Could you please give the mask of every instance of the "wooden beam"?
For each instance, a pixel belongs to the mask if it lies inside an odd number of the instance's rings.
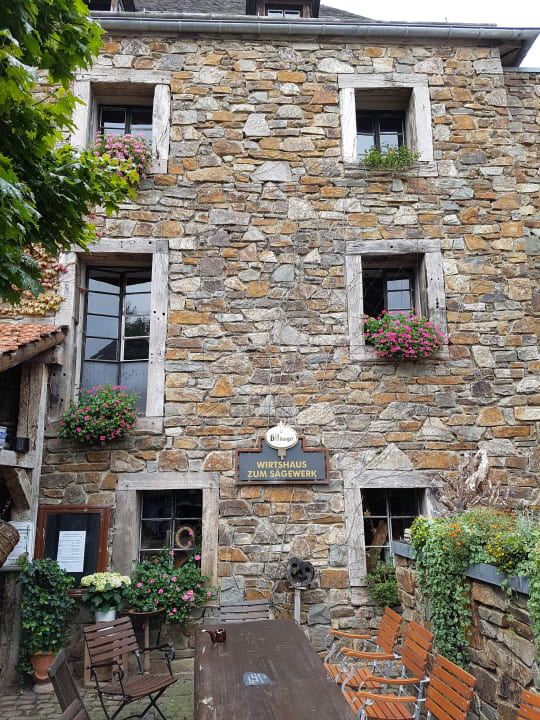
[[[63,342],[65,335],[63,331],[57,331],[49,336],[40,340],[26,344],[17,350],[10,352],[5,352],[0,355],[0,372],[4,371],[33,358],[37,355]]]

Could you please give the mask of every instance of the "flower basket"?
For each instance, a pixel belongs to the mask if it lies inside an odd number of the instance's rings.
[[[105,612],[109,610],[120,611],[123,607],[124,600],[127,596],[128,590],[131,582],[129,577],[123,576],[118,573],[101,572],[82,577],[81,582],[81,586],[86,589],[82,597],[82,601],[88,604],[91,610],[95,612]]]
[[[62,413],[58,437],[75,439],[82,443],[92,444],[97,443],[105,444],[133,434],[138,416],[138,412],[135,406],[139,398],[138,393],[126,392],[126,386],[99,385],[89,389],[80,390],[78,401],[70,404],[69,408]]]
[[[18,532],[15,527],[14,527],[7,522],[0,520],[0,567],[4,564],[7,558],[17,544],[20,537]]]
[[[401,312],[394,314],[383,311],[381,315],[375,318],[367,316],[363,317],[362,321],[366,343],[374,346],[374,354],[381,358],[414,361],[427,358],[440,351],[448,339],[432,322],[413,313],[409,314]]]
[[[89,148],[94,156],[104,158],[117,168],[117,173],[123,176],[132,184],[136,185],[140,179],[145,178],[151,167],[152,159],[151,142],[143,136],[135,136],[130,134],[116,135],[107,133],[103,134],[96,135],[96,142]]]

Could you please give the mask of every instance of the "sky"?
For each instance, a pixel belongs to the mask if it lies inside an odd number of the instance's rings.
[[[540,0],[516,0],[512,2],[508,0],[449,0],[445,2],[437,2],[433,0],[386,0],[376,3],[359,0],[322,0],[321,4],[334,7],[377,20],[420,22],[422,21],[496,24],[501,27],[534,27],[540,29]],[[540,39],[537,39],[521,66],[540,68]]]

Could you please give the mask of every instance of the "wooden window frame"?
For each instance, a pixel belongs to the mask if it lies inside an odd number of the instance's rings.
[[[218,518],[219,496],[219,472],[199,472],[195,473],[187,472],[123,473],[119,475],[116,493],[115,525],[113,536],[112,565],[114,570],[129,576],[138,557],[140,529],[139,525],[141,494],[147,491],[161,491],[199,489],[203,492],[202,505],[201,573],[212,578],[212,584],[218,584]]]
[[[65,299],[55,317],[55,323],[69,327],[71,331],[67,334],[65,344],[64,365],[61,372],[53,373],[51,380],[51,395],[54,400],[50,405],[50,418],[58,417],[71,400],[75,400],[81,375],[84,317],[84,270],[87,265],[99,266],[136,267],[143,265],[142,256],[147,256],[152,267],[151,280],[150,348],[148,366],[146,411],[138,417],[136,431],[161,432],[163,427],[165,384],[165,351],[167,327],[168,293],[169,244],[167,238],[103,238],[93,246],[89,253],[74,247],[74,252],[61,255],[61,262],[65,262],[68,270],[61,280],[61,292]]]
[[[410,148],[419,154],[418,161],[410,172],[423,176],[437,176],[437,169],[434,161],[430,95],[429,94],[428,75],[417,73],[357,74],[338,74],[338,83],[340,98],[340,111],[342,135],[342,150],[344,163],[358,165],[356,125],[357,93],[365,92],[368,97],[370,93],[377,92],[383,96],[385,92],[410,91],[405,114],[405,138]]]
[[[152,105],[152,161],[151,172],[159,174],[167,173],[170,144],[171,106],[171,92],[170,88],[171,76],[170,71],[155,72],[118,68],[105,71],[97,69],[76,73],[73,89],[73,95],[83,102],[76,104],[73,114],[73,121],[75,128],[71,135],[70,141],[73,146],[82,149],[86,148],[95,138],[99,125],[99,105],[135,106]]]
[[[84,515],[97,514],[101,515],[99,533],[98,546],[97,563],[95,572],[104,572],[107,570],[108,548],[108,537],[110,521],[110,506],[102,505],[40,505],[38,509],[34,559],[43,559],[44,555],[45,541],[45,532],[48,515],[73,514],[80,514]],[[67,592],[70,597],[80,597],[84,591],[82,588],[73,588]]]
[[[401,120],[401,131],[397,133],[398,135],[398,146],[406,145],[405,122],[405,112],[397,110],[393,111],[379,110],[368,110],[358,109],[356,112],[356,119],[360,116],[369,117],[371,118],[374,130],[373,134],[374,138],[374,145],[379,152],[381,151],[381,138],[380,123],[383,118],[391,116]],[[358,130],[357,132],[357,138],[359,135]]]
[[[374,256],[381,256],[381,267],[389,257],[414,254],[421,257],[415,276],[415,302],[419,301],[420,309],[423,315],[433,322],[443,334],[447,335],[446,307],[442,258],[439,240],[411,239],[398,239],[400,240],[354,241],[347,244],[345,261],[346,265],[346,288],[348,309],[349,341],[351,359],[373,363],[387,363],[393,361],[375,355],[372,349],[366,345],[362,321],[364,312],[362,258],[369,255],[371,263]],[[449,359],[448,347],[446,346],[435,355],[421,361],[430,362]]]
[[[125,117],[124,134],[132,134],[133,115],[133,111],[142,110],[147,110],[152,109],[152,103],[146,105],[142,104],[135,105],[127,104],[123,104],[121,102],[113,104],[103,103],[99,103],[98,108],[98,129],[101,134],[105,133],[103,119],[102,115],[104,110],[121,110],[125,112]]]

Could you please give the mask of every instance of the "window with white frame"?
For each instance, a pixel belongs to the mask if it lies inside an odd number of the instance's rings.
[[[265,7],[265,12],[266,16],[276,18],[283,18],[287,19],[289,18],[293,19],[302,17],[302,6],[291,6],[281,7],[277,4],[267,4]]]
[[[96,267],[88,267],[85,300],[84,347],[83,352],[81,382],[82,387],[89,388],[99,384],[126,385],[129,391],[139,393],[138,409],[144,412],[146,405],[150,329],[151,283],[151,268],[123,269]]]
[[[73,253],[73,259],[65,258],[68,268],[65,280],[65,300],[56,318],[69,325],[68,318],[79,317],[68,337],[69,345],[66,352],[72,354],[75,362],[66,364],[62,377],[55,380],[53,392],[66,403],[76,387],[92,387],[97,384],[127,385],[128,389],[140,393],[138,426],[150,428],[163,423],[165,371],[165,344],[167,323],[168,285],[168,244],[166,240],[143,238],[129,239],[130,252],[122,253],[123,239],[103,239],[94,246],[91,253]],[[63,408],[52,407],[53,416]]]
[[[427,74],[394,74],[348,75],[338,75],[342,132],[343,156],[345,163],[356,163],[360,154],[370,147],[374,145],[380,150],[384,145],[406,145],[413,151],[418,153],[420,163],[433,163],[433,148],[430,101]]]
[[[447,324],[442,259],[439,240],[409,239],[399,240],[357,241],[348,243],[346,253],[346,280],[350,345],[351,357],[358,360],[381,361],[366,344],[362,321],[364,314],[375,318],[383,312],[414,312],[431,320],[445,335]],[[446,356],[446,351],[441,351],[441,356]]]
[[[70,141],[75,147],[84,148],[94,141],[97,132],[105,132],[113,134],[141,134],[151,140],[153,161],[152,172],[159,173],[166,173],[169,153],[171,101],[170,96],[170,74],[166,71],[159,74],[148,71],[139,71],[127,69],[118,69],[108,72],[98,70],[77,74],[74,84],[73,94],[83,102],[76,106],[73,116],[75,128]]]

